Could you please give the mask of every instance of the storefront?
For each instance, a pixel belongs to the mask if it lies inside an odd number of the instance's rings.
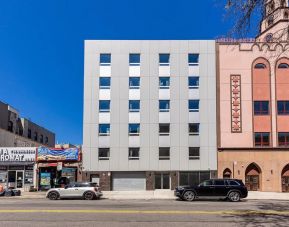
[[[36,148],[26,147],[4,147],[0,149],[0,183],[3,187],[19,189],[27,191],[31,188],[35,186],[35,173],[36,169],[35,166],[35,162]]]
[[[38,190],[47,190],[51,188],[63,187],[68,184],[76,181],[80,170],[80,153],[79,148],[53,148],[39,147],[37,153],[37,158],[38,180]]]

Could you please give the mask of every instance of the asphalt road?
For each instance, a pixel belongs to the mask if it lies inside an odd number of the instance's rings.
[[[175,200],[108,200],[108,199],[89,201],[77,200],[64,200],[52,201],[45,199],[0,198],[0,226],[10,227],[21,226],[91,226],[114,227],[128,227],[135,226],[139,227],[146,226],[168,227],[175,226],[185,227],[190,226],[222,226],[289,226],[289,201],[259,201],[244,201],[235,203],[224,201],[203,201],[186,202]]]

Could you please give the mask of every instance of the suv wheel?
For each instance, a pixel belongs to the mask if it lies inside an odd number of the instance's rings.
[[[240,193],[235,191],[234,192],[230,192],[228,196],[229,200],[232,202],[236,202],[240,201]]]
[[[93,200],[95,196],[94,193],[90,192],[86,192],[84,195],[84,199],[87,200]]]
[[[59,194],[56,192],[51,192],[48,194],[48,198],[51,200],[57,200],[59,198]]]
[[[192,191],[186,191],[184,194],[183,198],[185,199],[183,200],[189,201],[193,201],[195,198],[195,193]]]

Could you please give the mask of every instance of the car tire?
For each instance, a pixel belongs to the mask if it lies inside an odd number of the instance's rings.
[[[241,197],[239,192],[235,191],[231,192],[230,192],[228,196],[228,199],[232,202],[239,202],[240,201],[240,197]]]
[[[192,191],[186,191],[183,196],[183,198],[185,201],[189,201],[190,202],[194,200],[195,200],[195,193]]]
[[[92,200],[96,197],[95,196],[93,192],[86,192],[83,197],[84,197],[85,200]]]
[[[59,198],[59,194],[56,192],[50,192],[47,197],[51,200],[57,200]]]

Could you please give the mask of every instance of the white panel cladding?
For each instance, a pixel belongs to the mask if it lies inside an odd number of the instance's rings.
[[[131,112],[129,114],[129,123],[140,123],[140,113],[138,112],[135,113]]]
[[[170,123],[170,112],[159,112],[159,123]]]
[[[99,100],[110,100],[111,98],[111,93],[110,89],[100,89],[99,92]]]
[[[100,136],[98,137],[99,141],[99,145],[97,145],[101,148],[106,148],[110,147],[110,136]]]
[[[200,74],[200,67],[198,66],[189,66],[189,76],[199,76]]]
[[[159,75],[160,77],[164,76],[168,77],[166,76],[170,76],[170,66],[159,66]]]
[[[196,135],[191,135],[193,136],[189,136],[189,147],[199,147],[200,145],[200,136]]]
[[[201,90],[197,89],[189,89],[189,99],[199,99],[200,97],[200,92],[199,91]]]
[[[140,100],[140,89],[129,89],[129,100]]]
[[[129,66],[129,76],[132,77],[140,77],[140,66]]]
[[[101,124],[108,123],[109,125],[110,121],[110,113],[99,113],[99,123]]]
[[[170,140],[171,142],[171,136],[169,135],[165,136],[159,136],[159,147],[170,147],[171,145]]]
[[[103,77],[111,77],[111,66],[101,66],[99,67],[100,71],[99,70],[100,75],[98,76]]]
[[[140,136],[129,136],[129,147],[140,147]]]
[[[189,123],[200,123],[200,113],[198,112],[189,112]]]
[[[162,100],[169,100],[170,98],[170,89],[159,89],[159,99]]]

